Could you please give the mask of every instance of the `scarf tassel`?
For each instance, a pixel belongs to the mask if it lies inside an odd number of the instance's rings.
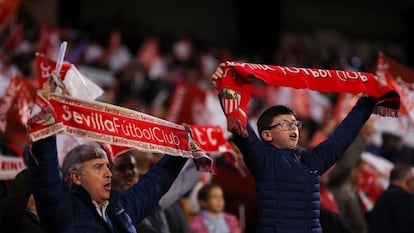
[[[398,118],[399,114],[399,113],[397,109],[393,109],[383,106],[375,106],[373,110],[373,113],[382,116],[389,117]]]

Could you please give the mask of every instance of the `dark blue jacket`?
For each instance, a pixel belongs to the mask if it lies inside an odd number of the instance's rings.
[[[110,228],[96,210],[87,191],[80,187],[69,190],[68,186],[63,180],[58,166],[58,162],[56,146],[56,137],[52,136],[38,141],[33,144],[32,151],[32,155],[29,160],[30,182],[35,199],[38,213],[41,221],[47,232],[54,233],[82,233],[127,232],[132,233],[136,232],[134,225],[144,218],[158,203],[163,194],[167,192],[176,177],[185,163],[187,159],[185,158],[166,155],[140,179],[138,183],[129,189],[123,192],[111,192],[109,203],[107,210],[110,218],[114,227]]]
[[[369,216],[369,232],[372,233],[409,233],[414,232],[414,195],[410,194],[399,187],[391,184],[386,191],[385,191],[380,195],[375,204],[374,207]]]
[[[337,128],[331,137],[310,151],[303,151],[296,149],[289,149],[281,150],[259,139],[249,124],[248,127],[249,136],[234,135],[234,142],[239,147],[250,170],[255,180],[258,211],[257,233],[267,233],[322,232],[320,222],[320,176],[326,171],[341,157],[357,135],[363,125],[371,115],[376,101],[369,97],[362,97],[350,113]]]

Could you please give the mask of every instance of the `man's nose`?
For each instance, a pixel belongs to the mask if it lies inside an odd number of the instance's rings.
[[[106,167],[107,171],[106,169],[105,176],[110,178],[112,175],[112,173],[109,167]]]

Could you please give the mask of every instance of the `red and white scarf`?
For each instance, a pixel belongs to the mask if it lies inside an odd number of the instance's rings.
[[[374,109],[374,113],[383,116],[397,117],[400,104],[400,97],[398,93],[385,83],[379,80],[375,75],[365,72],[357,72],[337,70],[331,70],[308,68],[302,68],[250,63],[228,61],[222,64],[221,63],[224,73],[223,77],[216,82],[224,112],[227,118],[227,126],[229,131],[238,133],[247,136],[246,126],[247,122],[246,114],[252,88],[252,78],[260,79],[269,85],[289,87],[299,89],[309,89],[324,92],[342,92],[356,94],[362,93],[380,99]]]
[[[155,152],[185,157],[189,158],[193,158],[198,170],[208,172],[214,172],[214,167],[211,159],[201,147],[199,142],[195,141],[192,136],[193,131],[189,125],[178,125],[165,120],[125,108],[96,101],[87,101],[72,97],[53,94],[48,100],[39,94],[37,98],[35,107],[32,111],[32,115],[28,122],[29,128],[29,141],[33,142],[49,136],[60,133],[69,135],[80,136],[87,139],[119,146],[139,149],[144,151]],[[210,136],[214,135],[213,129],[210,129]]]

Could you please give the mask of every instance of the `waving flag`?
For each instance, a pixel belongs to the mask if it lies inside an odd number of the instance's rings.
[[[0,136],[6,139],[6,141],[14,144],[15,148],[19,150],[17,154],[19,154],[26,143],[26,125],[32,108],[34,104],[35,95],[36,91],[36,87],[31,85],[28,80],[17,76],[13,76],[10,81],[5,93],[0,102]]]
[[[404,141],[411,146],[414,146],[414,71],[404,66],[382,53],[379,53],[376,74],[378,78],[384,81],[399,93],[401,101],[400,110],[401,117],[397,119],[385,118],[376,119],[375,127],[380,133],[385,131],[404,138]]]
[[[72,63],[64,62],[58,76],[61,77],[63,83],[70,92],[71,96],[83,99],[91,100],[95,99],[103,94],[103,90],[97,85],[88,78],[81,74]],[[42,87],[49,77],[51,73],[55,71],[56,62],[48,57],[44,54],[40,53],[36,53],[36,57],[37,73],[39,82],[39,86]]]
[[[0,3],[0,33],[8,27],[12,22],[16,12],[21,3],[21,0],[1,0]]]
[[[400,113],[404,115],[408,115],[413,124],[414,122],[414,71],[407,68],[381,53],[380,53],[378,58],[377,69],[376,73],[377,73],[378,78],[385,80],[388,84],[396,89],[400,95],[401,99]]]

